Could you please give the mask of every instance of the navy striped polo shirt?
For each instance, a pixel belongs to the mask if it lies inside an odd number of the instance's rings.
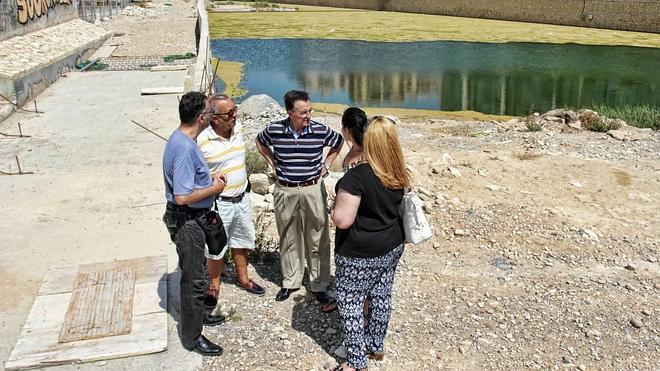
[[[310,125],[296,138],[290,124],[289,118],[281,121],[270,123],[263,131],[258,134],[257,139],[263,146],[272,146],[276,165],[276,175],[278,180],[291,183],[303,182],[319,178],[321,173],[324,147],[328,146],[338,150],[344,140],[341,135],[326,125],[310,120]]]

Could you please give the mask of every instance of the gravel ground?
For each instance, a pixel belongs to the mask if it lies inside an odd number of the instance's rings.
[[[634,141],[620,141],[607,134],[564,130],[559,126],[531,133],[512,123],[466,122],[435,120],[423,122],[405,122],[398,125],[406,155],[436,234],[431,241],[407,248],[396,276],[392,318],[386,342],[386,360],[369,362],[370,370],[428,369],[506,369],[653,370],[660,364],[659,299],[660,283],[658,217],[659,133],[631,128],[625,129],[636,135]],[[286,302],[274,302],[280,280],[278,255],[271,242],[276,234],[271,214],[265,214],[260,223],[264,245],[259,260],[253,258],[252,277],[267,287],[266,297],[254,297],[236,288],[231,268],[221,292],[220,310],[231,318],[226,325],[204,330],[208,336],[225,346],[225,356],[205,359],[203,370],[284,369],[324,370],[343,360],[342,333],[337,313],[324,314],[304,288]],[[270,101],[261,103],[249,102],[240,110],[251,111],[243,116],[247,132],[255,132],[276,115]],[[337,128],[339,117],[325,117],[326,121]]]
[[[136,3],[124,9],[119,15],[100,23],[101,27],[112,33],[112,37],[104,45],[118,45],[112,54],[113,57],[128,57],[161,56],[176,54],[196,53],[195,34],[196,14],[195,10],[196,2],[191,0],[155,0],[142,3]]]

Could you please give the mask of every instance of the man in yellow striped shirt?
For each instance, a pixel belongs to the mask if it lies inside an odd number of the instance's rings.
[[[255,249],[255,231],[249,195],[249,185],[247,175],[245,149],[245,144],[242,133],[242,126],[237,121],[237,108],[235,103],[230,97],[223,95],[216,95],[210,98],[210,104],[212,111],[211,125],[198,136],[197,141],[212,174],[223,173],[226,177],[227,183],[223,191],[218,197],[218,211],[223,221],[228,237],[227,247],[218,255],[211,255],[206,252],[209,275],[212,280],[205,296],[205,304],[209,307],[216,307],[220,283],[220,275],[223,269],[223,259],[228,247],[230,247],[237,274],[237,286],[249,292],[260,296],[265,294],[266,290],[249,278],[247,270],[249,250]]]

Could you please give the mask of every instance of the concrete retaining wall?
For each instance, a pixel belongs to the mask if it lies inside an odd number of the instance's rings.
[[[282,3],[302,5],[311,5],[392,11],[495,19],[564,25],[660,33],[660,0],[470,0],[277,0]]]
[[[2,0],[0,3],[0,41],[7,39],[13,36],[21,35],[75,19],[79,17],[77,8],[78,0]]]
[[[197,58],[193,73],[191,80],[191,85],[187,86],[187,90],[196,91],[208,92],[212,82],[210,57],[211,59],[208,15],[206,8],[210,0],[197,0],[197,22],[196,26],[197,54]]]

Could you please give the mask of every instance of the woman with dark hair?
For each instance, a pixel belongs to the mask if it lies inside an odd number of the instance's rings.
[[[406,170],[403,154],[393,120],[385,117],[376,117],[367,127],[364,138],[364,162],[348,170],[336,186],[336,203],[330,215],[337,228],[335,243],[335,288],[347,353],[347,363],[338,366],[335,370],[361,370],[367,367],[367,358],[383,359],[383,344],[391,314],[391,293],[396,268],[404,249],[404,232],[399,210],[405,190],[411,186],[411,179]],[[363,313],[363,303],[369,297],[369,315],[365,325]]]
[[[363,110],[357,107],[350,107],[345,110],[342,116],[342,134],[345,139],[351,146],[349,151],[342,162],[342,167],[344,171],[354,167],[358,164],[364,162],[363,144],[364,134],[368,122],[366,114]]]
[[[344,172],[364,162],[363,142],[364,136],[364,132],[368,124],[368,120],[365,112],[361,109],[357,107],[349,107],[343,113],[341,121],[341,133],[345,140],[349,144],[350,148],[342,162],[342,168]],[[337,302],[333,300],[321,307],[321,311],[325,313],[331,313],[338,309]],[[365,315],[367,315],[367,302],[365,302]],[[335,192],[328,192],[333,195]]]

